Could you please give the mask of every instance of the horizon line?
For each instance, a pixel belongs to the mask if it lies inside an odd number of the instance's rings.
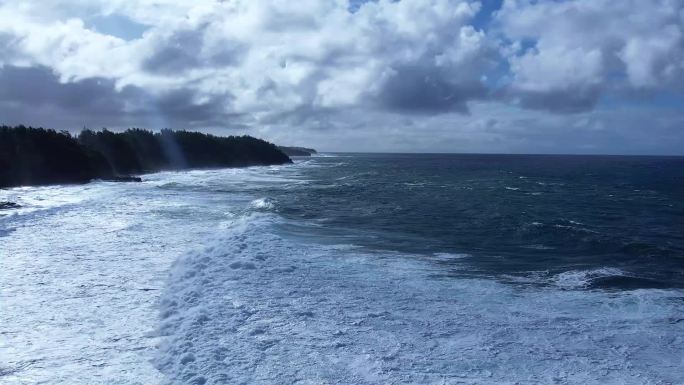
[[[489,152],[403,152],[381,151],[367,152],[369,151],[317,151],[318,154],[355,154],[378,155],[488,155],[500,155],[537,156],[590,156],[599,157],[684,157],[684,154],[628,154],[606,153],[525,153],[521,152],[517,153]],[[304,158],[307,156],[298,156]],[[315,158],[315,154],[311,156]]]

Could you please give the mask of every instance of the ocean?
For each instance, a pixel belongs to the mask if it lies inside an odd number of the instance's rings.
[[[0,382],[4,384],[639,384],[684,384],[684,157],[398,154],[326,154],[297,160],[293,165],[143,174],[143,183],[96,182],[84,185],[25,187],[0,190],[0,201],[10,200],[23,207],[0,211]]]

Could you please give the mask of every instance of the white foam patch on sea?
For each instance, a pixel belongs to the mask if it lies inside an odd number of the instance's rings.
[[[292,383],[361,384],[394,383],[543,384],[629,384],[677,383],[684,367],[678,352],[682,349],[682,293],[676,291],[640,290],[615,293],[596,291],[564,291],[553,287],[522,288],[484,279],[432,279],[430,262],[414,258],[382,258],[359,250],[300,243],[269,231],[281,219],[271,214],[256,214],[238,219],[209,245],[179,258],[162,299],[162,325],[159,332],[166,337],[156,362],[170,383],[218,384],[223,383]]]
[[[436,260],[443,261],[448,261],[461,260],[463,259],[472,257],[472,255],[463,253],[456,254],[452,253],[436,253],[431,256]]]
[[[301,182],[301,178],[273,177],[283,173],[276,167],[173,172],[145,175],[142,183],[97,182],[84,185],[27,187],[0,190],[0,201],[11,201],[22,205],[19,209],[4,210],[0,222],[0,384],[159,384],[166,378],[151,362],[156,354],[158,342],[159,299],[171,266],[178,256],[197,248],[205,238],[220,231],[224,223],[242,214],[254,198],[247,191],[265,185],[284,185]],[[298,168],[293,166],[290,175],[296,175]]]
[[[604,268],[585,270],[573,270],[557,274],[551,279],[558,287],[570,289],[586,288],[594,281],[601,278],[614,277],[623,277],[628,275],[627,273],[620,269],[612,267],[604,267]]]
[[[267,198],[260,198],[254,200],[250,202],[250,206],[256,209],[269,210],[274,209],[275,207],[275,203],[273,199]]]

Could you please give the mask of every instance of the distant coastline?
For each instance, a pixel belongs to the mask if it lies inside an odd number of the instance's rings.
[[[278,146],[279,149],[287,155],[290,156],[310,156],[314,154],[318,154],[316,150],[311,148],[291,146]]]
[[[69,183],[86,183],[95,179],[119,181],[140,181],[134,175],[165,170],[178,170],[200,168],[239,167],[259,165],[278,165],[292,162],[288,155],[274,144],[249,136],[236,136],[222,137],[197,132],[164,130],[157,132],[136,128],[117,133],[104,129],[100,131],[83,130],[78,136],[49,129],[20,126],[0,126],[0,188],[30,185],[43,185]]]

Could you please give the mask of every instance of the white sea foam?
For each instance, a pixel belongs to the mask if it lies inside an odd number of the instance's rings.
[[[552,282],[558,286],[565,289],[571,289],[586,288],[593,282],[598,279],[609,277],[620,277],[627,276],[627,273],[620,269],[612,267],[604,267],[604,268],[585,270],[576,270],[559,273],[552,278]]]
[[[254,200],[250,202],[250,206],[256,209],[269,210],[275,208],[275,203],[273,199],[269,198],[260,198]]]
[[[146,175],[145,182],[135,184],[98,182],[85,185],[14,188],[0,191],[0,200],[12,200],[24,206],[0,218],[0,384],[48,383],[54,384],[159,384],[164,377],[151,363],[158,340],[158,299],[171,263],[180,255],[200,245],[206,236],[223,231],[221,225],[237,216],[254,199],[244,181],[285,185],[297,180],[297,167],[293,166],[280,181],[271,175],[279,170],[269,167],[242,169],[210,170]],[[220,187],[231,193],[214,193]]]
[[[522,246],[520,247],[530,249],[537,250],[550,250],[555,249],[555,247],[549,246],[542,244],[533,244],[529,245]]]
[[[353,248],[305,244],[275,235],[272,225],[282,219],[262,212],[233,222],[229,231],[205,248],[189,253],[176,263],[162,301],[162,335],[167,335],[156,362],[171,383],[287,383],[291,382],[341,384],[411,383],[492,383],[631,384],[676,383],[684,366],[678,355],[682,347],[682,323],[672,322],[684,309],[679,291],[640,290],[615,294],[596,291],[563,291],[553,287],[521,289],[490,280],[474,279],[432,280],[430,262],[414,258],[380,258]],[[607,268],[587,275],[617,274]]]
[[[514,282],[528,284],[535,284],[550,285],[565,290],[581,290],[589,288],[597,281],[602,279],[616,277],[630,277],[630,274],[621,269],[613,267],[603,267],[603,268],[580,270],[572,270],[550,275],[549,271],[536,271],[528,272],[522,275],[501,275],[505,282]],[[531,245],[530,248],[537,248],[538,245]]]
[[[349,157],[351,156],[345,155],[334,154],[324,153],[314,153],[316,154],[311,154],[311,157],[316,158],[342,158]]]
[[[462,253],[434,253],[433,255],[434,259],[446,261],[459,260],[467,258],[472,257],[470,254]]]
[[[578,222],[569,221],[570,225],[562,224],[555,224],[552,226],[558,229],[566,230],[574,232],[585,233],[597,234],[598,232],[585,227],[581,227]]]

